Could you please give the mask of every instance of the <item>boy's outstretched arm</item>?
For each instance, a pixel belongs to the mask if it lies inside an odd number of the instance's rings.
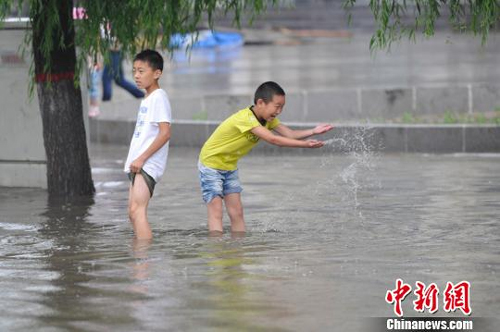
[[[252,128],[251,132],[260,138],[271,144],[276,145],[282,147],[291,147],[314,148],[318,148],[323,146],[324,142],[316,140],[300,140],[277,135],[274,134],[266,128],[262,126]]]
[[[329,124],[320,124],[315,127],[310,129],[300,130],[294,130],[282,124],[278,124],[280,125],[273,129],[281,135],[285,137],[296,139],[301,139],[306,138],[311,136],[325,133],[333,129],[333,126]]]
[[[159,128],[159,132],[155,139],[147,149],[136,159],[131,163],[130,167],[130,171],[134,173],[138,173],[141,169],[148,158],[150,157],[157,151],[165,144],[167,143],[170,138],[171,131],[170,127],[170,123],[165,122],[158,123]]]

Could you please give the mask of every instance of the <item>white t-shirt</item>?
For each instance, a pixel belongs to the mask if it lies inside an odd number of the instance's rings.
[[[167,93],[161,89],[157,89],[141,101],[136,124],[133,136],[131,140],[130,147],[127,159],[125,163],[124,172],[130,173],[130,164],[136,159],[150,146],[157,136],[159,132],[159,127],[158,123],[165,122],[171,123],[171,108]],[[168,156],[169,141],[147,159],[142,169],[158,183],[165,170]]]

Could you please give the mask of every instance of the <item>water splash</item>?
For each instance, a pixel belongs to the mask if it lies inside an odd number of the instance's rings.
[[[294,190],[287,190],[283,195],[281,200],[283,209],[269,213],[262,224],[261,232],[278,231],[286,231],[286,225],[291,219],[308,220],[317,213],[328,213],[334,220],[349,220],[356,219],[362,222],[365,218],[363,214],[361,194],[367,189],[381,185],[374,175],[378,164],[380,147],[370,126],[349,128],[349,130],[340,130],[335,133],[336,137],[325,141],[324,152],[318,167],[327,170],[327,176],[321,180],[311,182]],[[317,225],[320,230],[324,231],[329,225]],[[348,158],[339,158],[340,154],[347,157]],[[332,229],[337,228],[332,222]],[[306,227],[313,227],[309,223]],[[312,168],[309,172],[315,172]],[[348,164],[344,165],[347,159]]]
[[[340,152],[349,157],[350,163],[339,172],[331,176],[328,182],[333,189],[341,193],[342,202],[356,211],[361,218],[364,219],[360,207],[361,203],[359,197],[360,192],[365,189],[375,186],[380,186],[380,182],[375,179],[374,174],[380,156],[377,151],[381,150],[380,144],[375,138],[373,129],[369,126],[363,127],[355,127],[350,130],[340,132],[340,136],[325,141],[325,147],[331,152],[322,156],[321,167],[328,167],[337,162],[337,158],[333,152]]]

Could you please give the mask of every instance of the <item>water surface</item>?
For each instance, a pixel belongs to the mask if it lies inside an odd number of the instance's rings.
[[[0,194],[0,308],[0,331],[105,331],[305,331],[361,331],[363,318],[393,316],[392,307],[384,302],[385,291],[393,288],[397,277],[412,285],[418,280],[428,284],[434,282],[443,290],[447,282],[470,281],[473,317],[491,317],[499,314],[500,230],[500,155],[426,155],[357,153],[304,155],[251,155],[240,162],[240,175],[244,190],[242,195],[249,232],[245,237],[233,237],[228,231],[220,238],[209,238],[206,229],[206,212],[199,193],[196,169],[197,150],[172,149],[167,172],[150,204],[149,215],[155,237],[152,242],[134,241],[127,217],[128,182],[121,170],[127,148],[113,146],[93,146],[91,152],[93,171],[97,192],[95,199],[70,202],[49,202],[45,191],[28,189],[3,189]],[[403,304],[405,315],[416,315],[408,298]],[[461,316],[460,312],[448,315],[440,309],[440,316]]]

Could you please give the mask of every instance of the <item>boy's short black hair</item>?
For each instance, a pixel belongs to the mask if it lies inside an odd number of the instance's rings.
[[[138,60],[141,61],[146,62],[150,65],[153,70],[158,70],[163,71],[163,57],[157,51],[149,49],[147,49],[142,51],[135,56],[133,60],[134,62]]]
[[[267,82],[262,83],[257,89],[254,96],[254,104],[256,104],[258,99],[263,99],[266,104],[270,102],[273,98],[275,95],[284,96],[285,96],[285,92],[281,87],[280,85],[275,82],[271,81],[267,81]]]

